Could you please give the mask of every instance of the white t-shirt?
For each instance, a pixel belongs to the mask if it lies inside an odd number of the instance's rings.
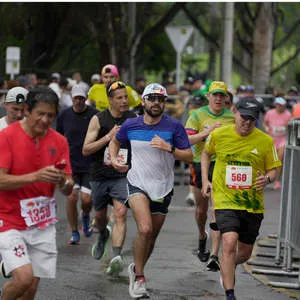
[[[0,119],[0,131],[8,126],[7,122],[6,121],[6,116],[5,116],[1,118]]]
[[[150,145],[151,140],[157,135],[172,145],[179,149],[186,149],[190,148],[188,137],[184,128],[181,122],[164,114],[159,123],[152,125],[145,124],[142,116],[135,118],[130,118],[125,121],[116,135],[116,139],[124,145],[129,141],[131,146],[131,167],[127,174],[128,183],[146,192],[150,199],[154,201],[165,197],[173,189],[174,181],[174,165],[175,159],[174,155],[165,151],[155,148]]]
[[[70,93],[63,92],[61,95],[60,101],[59,102],[59,106],[60,112],[61,112],[66,109],[72,106],[73,105],[72,98],[70,94]]]

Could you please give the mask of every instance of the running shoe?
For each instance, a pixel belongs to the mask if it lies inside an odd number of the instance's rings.
[[[194,194],[191,192],[189,192],[185,199],[186,204],[190,206],[195,206],[195,202],[196,204]]]
[[[107,246],[109,239],[110,235],[110,231],[106,226],[103,236],[99,234],[98,239],[98,240],[92,247],[92,255],[96,260],[100,260],[102,258],[106,255]]]
[[[138,279],[140,280],[135,281],[135,276],[134,267],[135,267],[134,263],[132,263],[128,266],[129,282],[129,293],[131,297],[136,299],[139,298],[149,298],[149,293],[146,288],[146,282],[144,278]]]
[[[4,266],[4,262],[5,261],[1,260],[0,265],[0,272],[2,276],[3,277],[7,279],[12,277],[12,275],[10,274],[6,274]]]
[[[82,213],[82,229],[85,236],[86,237],[90,237],[92,234],[92,230],[90,224],[90,216],[84,216]]]
[[[122,257],[119,255],[113,258],[112,258],[106,271],[107,274],[110,275],[117,275],[122,271],[124,267],[124,263]]]
[[[145,278],[141,278],[137,280],[134,283],[133,289],[131,297],[136,298],[149,298],[150,296],[148,291],[146,287],[146,282]],[[133,294],[134,296],[134,297],[132,296]]]
[[[71,245],[76,245],[80,244],[80,235],[78,231],[72,231],[72,236],[69,241],[68,244]]]
[[[216,272],[220,270],[220,265],[218,257],[214,255],[211,255],[208,261],[206,268],[207,271],[211,271]]]
[[[236,300],[236,296],[235,298],[234,294],[231,294],[226,296],[226,300]]]
[[[277,190],[281,189],[281,182],[279,181],[275,181],[274,184],[274,188],[272,189]]]
[[[208,236],[206,233],[206,238],[201,240],[200,239],[199,245],[198,252],[197,250],[197,255],[201,262],[207,262],[210,256],[210,251],[206,249],[206,245]]]

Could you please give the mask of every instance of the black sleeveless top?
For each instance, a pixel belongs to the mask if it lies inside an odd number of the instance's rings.
[[[103,148],[91,155],[92,157],[92,162],[90,168],[90,181],[105,179],[125,177],[127,173],[121,173],[116,171],[112,166],[108,166],[104,164],[104,153],[107,146],[108,148],[108,142]],[[111,129],[116,125],[120,125],[128,118],[133,118],[138,116],[131,111],[127,111],[123,113],[122,117],[118,118],[113,117],[108,109],[105,110],[96,114],[98,118],[100,126],[100,130],[98,134],[97,139],[98,140],[107,134],[108,134]],[[130,163],[130,145],[129,143],[125,145],[122,144],[120,148],[124,148],[128,149],[128,156],[127,163]]]

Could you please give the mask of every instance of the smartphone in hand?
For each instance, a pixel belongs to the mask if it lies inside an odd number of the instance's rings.
[[[55,168],[57,168],[61,170],[65,169],[66,165],[66,161],[65,160],[61,160],[61,161],[55,163]]]

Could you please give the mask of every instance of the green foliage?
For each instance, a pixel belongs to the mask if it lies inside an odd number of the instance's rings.
[[[53,71],[59,71],[68,76],[74,71],[80,71],[87,79],[92,73],[99,72],[102,65],[112,61],[112,44],[116,53],[115,61],[118,66],[124,69],[129,69],[129,58],[131,43],[131,33],[129,8],[132,3],[93,2],[89,3],[82,2],[70,3],[33,2],[29,3],[5,2],[0,5],[1,30],[0,35],[0,73],[4,75],[5,67],[5,54],[7,46],[21,46],[21,66],[22,72],[31,70],[46,75]],[[153,30],[158,23],[164,20],[164,18],[177,3],[173,2],[137,2],[136,7],[136,33],[134,37],[145,34],[147,37],[136,54],[136,74],[143,74],[145,70],[150,77],[160,76],[164,72],[168,71],[174,73],[176,68],[176,53],[170,41],[162,27],[157,30]],[[217,78],[220,64],[220,52],[222,41],[224,3],[186,2],[185,6],[201,27],[204,33],[211,37],[210,43],[216,47],[217,54],[216,73]],[[260,3],[254,2],[235,2],[234,54],[243,63],[246,52],[251,56],[253,45],[253,32],[255,15]],[[276,45],[286,37],[298,20],[300,24],[300,3],[278,2],[276,11],[277,21],[277,27],[273,45]],[[273,57],[273,68],[278,66],[300,48],[300,31],[298,26],[280,48],[274,50]],[[193,55],[183,54],[182,59],[182,77],[189,68],[193,72],[202,72],[207,71],[210,53],[197,53]],[[286,80],[295,80],[295,74],[300,72],[300,59],[296,58],[274,76],[273,81],[278,83],[282,78],[282,74],[286,74]],[[194,25],[183,10],[173,14],[164,25]],[[233,84],[237,85],[246,78],[246,71],[239,68],[235,62],[233,77]],[[251,71],[251,63],[244,66]]]
[[[161,71],[165,72],[170,71],[176,67],[176,52],[173,47],[169,39],[165,33],[161,33],[154,38],[150,39],[144,47],[143,50],[143,55],[138,59],[137,64],[143,64],[143,68],[151,72],[152,71],[156,72]]]

